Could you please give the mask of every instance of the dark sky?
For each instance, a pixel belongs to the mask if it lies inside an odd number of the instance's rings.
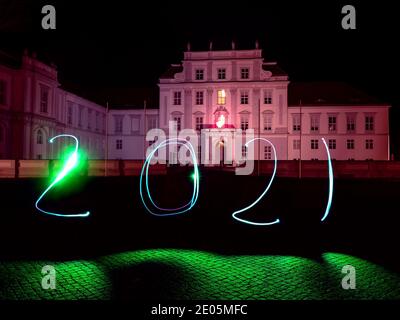
[[[371,3],[348,1],[257,1],[225,2],[219,1],[164,1],[160,4],[154,1],[83,1],[44,1],[0,0],[0,31],[1,47],[21,49],[25,47],[37,50],[39,57],[53,61],[58,65],[60,82],[70,89],[108,92],[103,88],[116,87],[154,87],[160,75],[170,63],[180,62],[187,41],[191,41],[193,50],[208,48],[208,41],[212,39],[215,49],[229,49],[231,41],[235,40],[239,49],[253,48],[255,39],[259,40],[266,59],[277,60],[289,74],[291,80],[338,80],[348,82],[364,89],[370,94],[396,105],[400,102],[398,74],[400,70],[398,41],[399,25],[394,5],[380,1]],[[57,31],[40,30],[41,4],[54,4],[57,10]],[[341,25],[341,7],[346,4],[353,4],[357,11],[357,30],[342,30]]]

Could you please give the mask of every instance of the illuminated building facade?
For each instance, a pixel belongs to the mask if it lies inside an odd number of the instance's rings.
[[[271,146],[263,142],[254,143],[254,155],[249,154],[246,146],[227,148],[227,143],[238,129],[246,130],[253,129],[255,137],[267,139],[275,144],[278,160],[306,159],[326,160],[326,154],[321,139],[326,139],[332,158],[338,160],[390,160],[389,139],[389,105],[382,103],[343,83],[290,83],[288,75],[276,62],[264,61],[261,48],[238,51],[233,44],[231,50],[219,51],[194,51],[188,48],[181,63],[172,65],[159,78],[159,108],[140,108],[136,106],[110,109],[107,115],[106,108],[62,89],[58,81],[56,67],[37,60],[35,56],[25,53],[19,64],[2,60],[0,64],[0,159],[48,159],[60,157],[60,142],[50,145],[48,139],[62,133],[73,134],[79,139],[81,147],[91,159],[143,159],[147,148],[153,141],[145,140],[149,129],[160,128],[168,135],[170,121],[174,121],[177,132],[190,128],[199,134],[204,133],[213,134],[221,138],[205,140],[198,149],[206,158],[218,153],[228,164],[237,165],[237,154],[247,159],[268,160],[274,158]]]
[[[222,51],[204,51],[191,51],[189,45],[181,64],[172,64],[160,78],[160,104],[159,113],[160,127],[168,132],[168,121],[176,121],[178,130],[189,128],[199,131],[211,131],[224,137],[239,128],[243,130],[254,129],[255,136],[266,138],[276,146],[277,156],[281,161],[301,158],[305,160],[326,159],[326,154],[320,138],[325,138],[329,146],[332,158],[338,160],[386,160],[390,159],[389,142],[389,105],[381,103],[359,91],[343,83],[290,83],[287,73],[282,70],[276,62],[265,62],[257,43],[253,50],[236,50],[232,42],[232,50]],[[256,143],[254,157],[263,160],[272,158],[272,150],[270,145]],[[222,144],[214,141],[212,145],[207,146],[211,152],[219,152]],[[246,156],[246,148],[242,147],[243,155]],[[229,150],[234,158],[234,149]]]
[[[20,61],[3,53],[0,65],[0,159],[47,159],[58,158],[62,151],[60,147],[70,142],[66,141],[58,141],[53,144],[48,143],[50,138],[62,133],[74,134],[79,140],[82,148],[90,159],[104,159],[106,111],[104,107],[80,97],[61,88],[58,80],[56,67],[39,61],[34,54],[30,55],[25,52]]]

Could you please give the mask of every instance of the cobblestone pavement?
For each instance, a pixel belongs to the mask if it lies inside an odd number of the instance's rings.
[[[169,249],[154,249],[113,254],[92,260],[58,261],[9,261],[0,263],[0,299],[55,299],[59,300],[70,299],[185,299],[400,299],[400,276],[372,263],[352,256],[336,253],[324,253],[319,261],[306,258],[290,256],[268,256],[258,255],[226,256],[200,251]],[[41,286],[42,275],[41,270],[44,265],[53,265],[56,270],[56,289],[43,290]],[[356,268],[356,290],[342,290],[341,282],[344,275],[341,271],[343,266],[349,264]]]

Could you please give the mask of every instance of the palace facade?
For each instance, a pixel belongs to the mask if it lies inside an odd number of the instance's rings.
[[[254,50],[236,50],[233,44],[231,50],[219,51],[191,51],[188,46],[181,63],[171,65],[159,79],[159,108],[112,108],[107,112],[106,108],[62,89],[58,81],[56,67],[39,61],[34,56],[24,53],[21,64],[15,65],[3,61],[0,65],[0,158],[25,159],[47,159],[60,157],[60,142],[54,146],[47,143],[49,138],[61,133],[70,133],[78,137],[83,148],[91,159],[143,159],[147,148],[155,142],[145,136],[150,129],[159,128],[169,135],[170,121],[173,121],[178,133],[185,129],[191,129],[198,133],[207,133],[217,137],[205,141],[207,151],[231,155],[233,165],[237,163],[237,150],[227,149],[225,143],[239,128],[243,131],[254,129],[254,136],[270,140],[276,148],[278,160],[305,159],[326,159],[326,151],[321,138],[327,141],[332,158],[338,160],[390,160],[389,139],[389,106],[346,84],[334,82],[304,83],[290,83],[288,75],[275,61],[264,61],[261,49],[256,45]],[[273,158],[272,148],[267,142],[254,143],[254,159],[268,160]],[[240,151],[241,157],[247,157],[247,148],[242,146]]]

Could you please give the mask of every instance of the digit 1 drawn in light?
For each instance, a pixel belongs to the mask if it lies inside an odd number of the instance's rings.
[[[41,195],[37,200],[35,204],[36,209],[43,213],[50,215],[61,217],[85,217],[89,216],[90,212],[88,211],[83,213],[71,214],[62,214],[48,211],[44,210],[39,207],[39,203],[46,194],[57,184],[64,179],[73,168],[77,166],[78,160],[78,155],[79,141],[75,136],[67,134],[60,134],[50,139],[48,142],[53,143],[55,139],[62,137],[67,137],[71,138],[75,140],[75,147],[73,153],[69,157],[60,173],[59,172],[54,180]]]
[[[191,210],[197,201],[199,192],[199,172],[197,159],[195,151],[192,144],[188,141],[183,139],[176,139],[168,139],[163,141],[152,150],[147,157],[141,171],[140,178],[140,194],[142,202],[148,212],[156,216],[168,216],[177,215]],[[166,147],[171,144],[175,144],[180,145],[188,149],[190,153],[193,160],[193,169],[194,171],[192,176],[193,184],[193,192],[190,201],[182,206],[175,208],[163,208],[158,206],[153,200],[151,196],[149,185],[148,177],[150,162],[157,150],[163,147]],[[143,175],[145,175],[145,179],[146,190],[147,196],[154,207],[162,212],[169,212],[167,213],[157,213],[152,211],[146,203],[143,194]]]
[[[332,202],[333,190],[333,169],[332,165],[331,158],[328,146],[324,138],[322,138],[322,140],[326,149],[327,154],[328,158],[329,178],[329,191],[328,200],[324,215],[323,216],[321,220],[322,221],[324,221],[327,217],[330,211],[331,206]]]
[[[274,220],[276,221],[262,223],[252,222],[251,221],[239,218],[236,215],[247,210],[248,210],[254,206],[263,198],[270,188],[274,179],[276,174],[277,164],[277,158],[275,146],[268,140],[264,138],[254,138],[246,143],[245,146],[248,147],[248,144],[255,141],[256,140],[261,140],[266,142],[270,144],[272,148],[274,156],[274,166],[273,173],[267,186],[260,196],[251,204],[244,208],[233,212],[232,217],[238,221],[244,223],[252,225],[261,226],[271,225],[279,223],[281,221],[278,219]]]

